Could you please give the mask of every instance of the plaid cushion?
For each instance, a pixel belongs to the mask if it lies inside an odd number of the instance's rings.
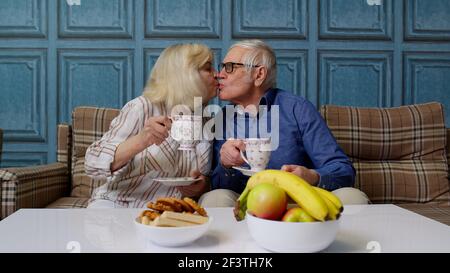
[[[68,197],[67,197],[64,197],[60,198],[54,202],[47,206],[47,208],[62,208],[66,209],[71,208],[86,208],[88,204],[89,198]]]
[[[84,165],[85,160],[83,156],[83,158],[79,158],[74,162],[72,172],[73,182],[71,194],[72,197],[87,198],[91,197],[93,190],[97,187],[105,183],[106,179],[97,180],[90,177],[85,174],[85,170]]]
[[[423,203],[433,201],[437,203],[448,202],[446,198],[449,192],[448,169],[445,146],[446,146],[446,132],[443,109],[441,103],[428,103],[392,108],[365,108],[334,106],[330,105],[322,106],[321,112],[337,141],[353,162],[357,172],[356,181],[356,186],[367,194],[373,203],[401,203],[406,202]]]
[[[449,172],[449,180],[450,178],[450,128],[447,128],[447,160]],[[449,182],[450,184],[450,181]]]
[[[73,126],[72,124],[73,132],[72,165],[72,197],[78,197],[89,198],[93,190],[105,182],[104,180],[94,180],[86,175],[84,169],[84,159],[87,148],[94,142],[100,139],[107,130],[108,132],[111,121],[121,112],[117,109],[86,107],[76,107],[72,114]]]
[[[59,124],[57,128],[57,161],[64,164],[68,166],[70,166],[71,151],[72,141],[72,128],[70,125],[66,124]]]
[[[38,166],[19,168],[10,168],[0,170],[1,212],[0,219],[4,218],[21,208],[35,208],[44,207],[62,196],[66,196],[69,188],[68,177],[68,169],[64,164],[58,163],[53,164]]]
[[[406,209],[414,212],[426,217],[430,218],[434,220],[450,226],[450,207],[437,206],[420,204],[400,204],[402,205],[397,205],[399,206]]]
[[[3,132],[1,128],[0,131],[0,167],[1,165],[2,150],[3,142]]]
[[[93,142],[100,139],[107,130],[108,132],[111,121],[119,114],[120,110],[116,109],[87,107],[76,107],[72,114],[73,126],[73,142],[74,140],[73,155],[76,157],[84,157],[87,149]]]

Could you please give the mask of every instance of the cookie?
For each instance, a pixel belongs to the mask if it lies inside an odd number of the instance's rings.
[[[198,205],[199,204],[192,199],[187,197],[186,197],[182,200],[184,201],[192,207],[196,212],[202,216],[208,217],[207,216],[207,212],[202,207]]]
[[[166,205],[159,203],[155,203],[149,202],[147,205],[148,208],[155,210],[161,213],[165,211],[174,211],[171,206]]]
[[[183,210],[181,204],[177,203],[175,198],[167,197],[163,197],[165,198],[158,198],[156,202],[156,204],[160,204],[171,207],[173,212],[182,212]]]
[[[195,211],[188,203],[181,199],[174,198],[174,201],[179,204],[180,204],[181,207],[183,212],[194,213]]]
[[[160,216],[160,213],[156,212],[158,211],[150,210],[146,210],[141,212],[140,217],[146,216],[152,221],[159,216]]]

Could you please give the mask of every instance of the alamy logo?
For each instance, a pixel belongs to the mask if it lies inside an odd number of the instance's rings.
[[[381,253],[381,244],[377,241],[371,241],[367,243],[366,248],[366,249],[371,251],[368,253]]]
[[[280,112],[279,105],[271,105],[269,114],[269,108],[265,105],[248,105],[245,108],[239,105],[226,105],[223,110],[220,105],[214,104],[210,104],[203,108],[203,97],[194,97],[194,112],[186,105],[176,105],[167,111],[173,117],[183,115],[190,116],[194,116],[206,118],[207,120],[203,126],[197,126],[187,124],[186,126],[192,126],[193,130],[186,129],[182,129],[181,122],[175,131],[177,138],[183,138],[198,141],[205,140],[209,141],[214,140],[225,140],[231,138],[241,139],[246,138],[270,138],[272,152],[278,148],[280,139]],[[248,120],[244,119],[247,112]]]
[[[70,6],[77,5],[77,6],[81,5],[81,0],[66,0],[66,3]]]
[[[77,241],[71,241],[66,244],[66,249],[71,251],[68,253],[81,253],[81,244]]]
[[[368,5],[370,6],[374,6],[374,5],[378,6],[382,5],[382,0],[366,0]]]

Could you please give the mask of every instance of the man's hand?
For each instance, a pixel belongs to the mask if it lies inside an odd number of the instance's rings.
[[[301,166],[297,165],[283,165],[281,169],[283,171],[291,172],[292,173],[298,176],[306,181],[310,184],[314,186],[318,184],[320,177],[320,176],[315,170],[306,168],[306,167]]]
[[[187,186],[178,186],[177,189],[182,193],[183,197],[193,197],[195,198],[200,196],[205,192],[210,190],[210,186],[206,176],[202,175],[199,170],[193,170],[190,174],[192,178],[200,178],[201,180]]]
[[[244,162],[245,161],[241,158],[240,151],[246,150],[245,149],[245,145],[243,140],[229,139],[222,146],[220,152],[220,160],[222,165],[226,168],[230,168],[234,166],[241,166]]]

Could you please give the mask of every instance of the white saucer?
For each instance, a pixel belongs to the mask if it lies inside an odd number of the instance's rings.
[[[236,166],[232,167],[232,168],[237,170],[241,172],[243,174],[247,176],[251,176],[256,173],[260,171],[258,171],[252,170],[248,168],[244,167],[234,167]]]
[[[153,180],[167,186],[187,186],[193,184],[193,183],[201,180],[201,178],[183,177],[162,177],[158,178],[154,178]]]

